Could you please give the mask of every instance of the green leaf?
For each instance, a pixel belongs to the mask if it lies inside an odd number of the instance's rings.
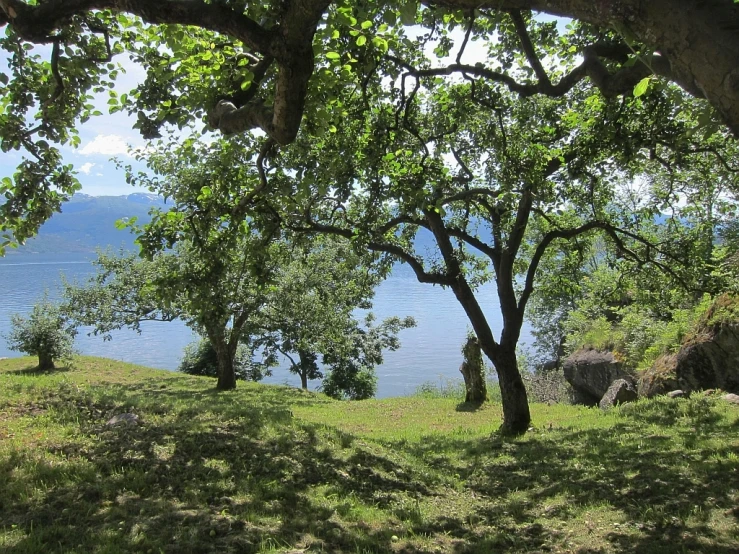
[[[651,78],[651,75],[641,80],[634,88],[633,93],[634,97],[639,97],[643,95],[647,92]]]
[[[356,42],[357,46],[361,46],[365,45],[367,41],[367,37],[363,35],[361,35],[357,38]]]
[[[332,51],[330,51],[326,53],[326,58],[331,60],[340,59],[340,57],[341,57],[339,53]]]

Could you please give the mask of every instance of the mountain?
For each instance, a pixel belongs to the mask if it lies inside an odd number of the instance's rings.
[[[17,249],[6,250],[7,255],[28,255],[42,253],[93,253],[96,249],[110,247],[115,249],[122,248],[129,250],[135,249],[134,237],[127,229],[119,230],[115,225],[117,220],[136,217],[140,223],[148,222],[150,218],[149,211],[154,208],[166,208],[164,200],[156,195],[141,193],[120,196],[92,196],[78,193],[62,206],[62,211],[53,215],[41,228],[38,234]]]

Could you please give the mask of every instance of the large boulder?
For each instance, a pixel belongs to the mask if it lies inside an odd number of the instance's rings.
[[[575,352],[564,361],[563,368],[565,377],[575,390],[577,402],[593,406],[598,405],[601,399],[615,380],[622,379],[632,382],[632,376],[623,367],[622,363],[616,358],[612,352],[589,349],[582,349]]]
[[[722,323],[704,327],[689,337],[677,353],[660,357],[651,368],[644,373],[639,381],[639,394],[645,396],[653,396],[678,388],[688,392],[706,389],[720,389],[730,392],[739,393],[739,324]]]
[[[635,401],[638,397],[637,391],[632,381],[624,379],[616,379],[610,386],[600,401],[599,405],[601,409],[606,410],[611,408],[619,404]]]
[[[642,373],[638,380],[638,393],[640,397],[644,397],[651,398],[659,395],[663,395],[669,392],[680,388],[675,372],[675,354],[664,355],[657,359],[651,367]]]

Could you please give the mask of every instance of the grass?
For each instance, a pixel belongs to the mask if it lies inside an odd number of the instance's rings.
[[[641,401],[609,412],[564,405],[533,405],[534,429],[521,439],[501,439],[493,433],[501,418],[500,405],[493,403],[476,410],[452,398],[413,397],[342,403],[291,388],[240,383],[236,392],[216,393],[212,380],[144,368],[103,359],[76,358],[73,368],[40,375],[33,372],[30,357],[0,361],[0,551],[5,553],[48,552],[193,552],[404,552],[738,552],[739,543],[739,408],[709,396]],[[106,420],[123,411],[139,415],[140,426],[107,427]]]

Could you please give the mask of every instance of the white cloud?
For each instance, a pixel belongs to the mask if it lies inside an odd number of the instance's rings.
[[[88,162],[84,164],[78,169],[82,172],[89,175],[91,170],[96,164]]]
[[[96,173],[96,176],[101,177],[103,176],[103,173]]]
[[[87,143],[79,152],[84,155],[88,155],[101,154],[110,156],[121,155],[128,155],[128,146],[122,137],[112,134],[110,135],[97,135],[92,141]]]

